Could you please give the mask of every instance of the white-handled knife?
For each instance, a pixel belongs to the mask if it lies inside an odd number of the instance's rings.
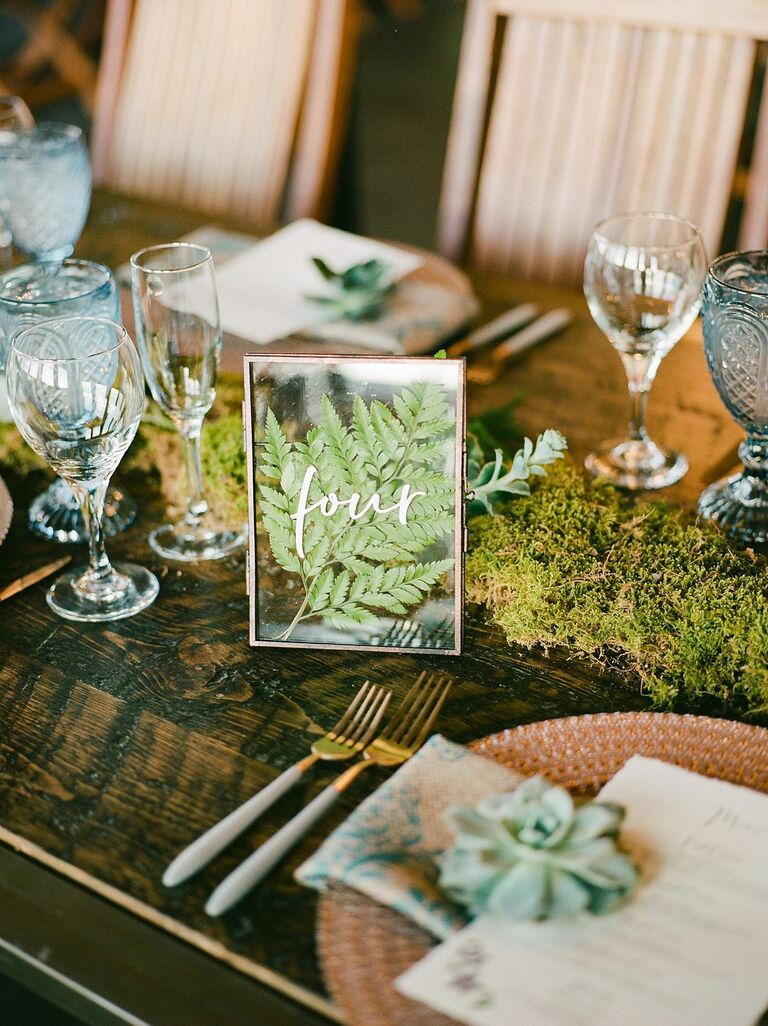
[[[449,358],[454,358],[468,355],[487,345],[505,338],[531,322],[539,314],[539,307],[532,303],[526,303],[512,308],[468,335],[447,347],[446,354]]]
[[[532,323],[499,345],[490,354],[486,364],[470,367],[467,372],[467,380],[474,384],[487,385],[492,383],[498,378],[506,363],[512,358],[519,355],[540,342],[562,331],[573,322],[574,316],[570,310],[563,308],[547,312]]]

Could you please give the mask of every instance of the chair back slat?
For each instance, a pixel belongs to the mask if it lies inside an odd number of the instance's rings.
[[[115,189],[240,217],[253,224],[269,224],[279,217],[301,128],[303,109],[313,109],[315,121],[310,143],[300,147],[302,163],[311,162],[313,171],[299,195],[303,209],[291,213],[322,213],[318,207],[334,155],[328,137],[338,112],[341,44],[334,46],[325,14],[333,7],[335,28],[340,33],[348,30],[345,0],[165,0],[134,0],[121,57],[104,56],[105,95],[97,110],[94,144],[94,167],[97,180]],[[313,99],[306,95],[316,33],[326,60],[322,99]],[[124,27],[126,0],[112,0],[111,18]],[[120,67],[118,88],[114,84],[116,64]]]
[[[592,0],[571,0],[569,18],[542,17],[528,12],[539,0],[470,0],[469,16],[484,27],[485,37],[473,47],[480,54],[503,27],[494,93],[483,95],[476,77],[473,95],[457,93],[441,208],[441,247],[451,257],[466,255],[481,266],[524,277],[568,283],[578,282],[591,227],[601,218],[625,210],[672,210],[695,221],[701,228],[709,253],[718,252],[735,170],[755,62],[756,44],[752,37],[659,27],[584,16]],[[491,108],[483,147],[469,160],[459,134],[468,123],[482,123],[475,109],[480,101]],[[463,204],[457,194],[455,164],[461,158],[464,182],[474,175]],[[508,15],[499,22],[488,16],[503,7]],[[472,55],[464,49],[462,63]]]

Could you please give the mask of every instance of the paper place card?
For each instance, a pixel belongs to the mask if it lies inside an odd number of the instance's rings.
[[[307,299],[307,295],[328,295],[332,293],[312,262],[313,257],[320,257],[334,270],[345,270],[352,265],[377,258],[391,267],[393,277],[398,280],[422,265],[423,258],[401,249],[326,226],[307,218],[295,222],[228,260],[216,273],[221,322],[224,331],[251,342],[263,344],[322,323],[333,317],[324,307]]]
[[[626,906],[606,916],[516,924],[479,919],[440,946],[396,981],[397,990],[472,1026],[722,1026],[753,1026],[768,1003],[768,796],[691,773],[659,761],[634,756],[603,790],[600,798],[624,805],[628,811],[621,837],[641,864],[643,880]]]

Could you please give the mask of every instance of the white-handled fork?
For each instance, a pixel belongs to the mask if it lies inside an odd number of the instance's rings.
[[[199,837],[176,856],[166,869],[162,879],[167,887],[178,885],[203,868],[296,783],[305,772],[319,760],[340,760],[349,759],[364,750],[378,728],[391,695],[390,691],[366,681],[360,689],[335,727],[312,744],[310,754],[289,768],[268,785]]]
[[[421,673],[383,732],[365,749],[362,760],[352,765],[281,829],[255,851],[217,886],[206,903],[205,910],[211,917],[221,915],[235,904],[264,877],[330,807],[344,790],[369,766],[394,767],[407,761],[425,742],[446,698],[452,682],[449,677],[425,672]]]

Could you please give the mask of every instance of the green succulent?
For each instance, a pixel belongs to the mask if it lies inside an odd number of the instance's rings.
[[[396,285],[392,278],[390,265],[376,259],[353,265],[342,271],[334,271],[320,257],[313,257],[312,262],[322,277],[333,290],[333,295],[308,295],[307,298],[323,306],[338,319],[344,318],[357,321],[376,318],[382,313],[385,299],[394,291]]]
[[[585,911],[604,915],[622,902],[640,878],[636,866],[617,846],[617,836],[625,811],[618,805],[595,802],[576,807],[569,793],[538,775],[522,783],[515,791],[490,796],[474,806],[463,806],[448,810],[447,816],[454,832],[454,844],[441,858],[439,886],[454,900],[468,909],[472,915],[487,913],[514,920],[541,919],[569,916]]]
[[[497,502],[513,495],[529,496],[531,492],[528,478],[547,476],[544,467],[562,458],[567,446],[566,438],[559,432],[550,428],[538,436],[535,445],[527,436],[522,447],[517,451],[507,466],[502,448],[495,448],[494,459],[486,462],[485,452],[479,437],[471,432],[467,436],[467,466],[468,512],[470,516],[479,513],[492,513]]]

